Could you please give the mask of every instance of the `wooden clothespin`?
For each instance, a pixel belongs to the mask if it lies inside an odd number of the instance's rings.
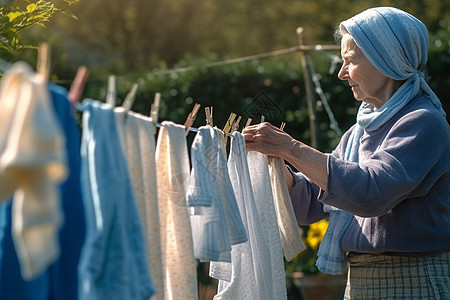
[[[186,129],[186,134],[187,136],[189,132],[189,128],[193,125],[193,121],[194,122],[198,112],[201,106],[200,104],[196,103],[194,106],[193,110],[189,113],[187,118],[184,124],[184,125]]]
[[[106,99],[106,103],[112,106],[113,107],[115,107],[116,103],[116,76],[114,75],[110,75],[108,78],[107,92]]]
[[[250,125],[252,121],[252,119],[250,118],[248,118],[246,123],[243,129],[249,126],[250,126]]]
[[[156,127],[158,120],[159,110],[160,106],[161,94],[158,92],[156,92],[154,98],[154,100],[151,106],[150,115],[151,118],[153,123],[153,129],[155,135],[156,133]]]
[[[233,133],[233,132],[238,130],[240,122],[242,117],[240,116],[238,116],[238,118],[234,123],[231,130],[231,133]]]
[[[283,131],[286,124],[285,122],[282,122],[280,126],[280,130],[282,130]]]
[[[262,124],[265,120],[265,116],[263,115],[261,115],[261,122]]]
[[[213,111],[213,107],[205,107],[206,123],[206,125],[213,126],[213,119],[212,115]]]
[[[47,43],[43,43],[39,46],[38,51],[37,64],[36,69],[38,74],[39,74],[47,83],[49,79],[50,69],[51,60],[50,49],[49,45]]]
[[[135,100],[137,91],[138,85],[137,83],[134,83],[130,91],[127,95],[122,105],[123,108],[126,116],[130,110]]]
[[[83,65],[78,68],[78,69],[75,77],[71,85],[70,89],[68,93],[68,97],[71,103],[76,103],[80,101],[81,95],[82,95],[85,83],[89,74],[88,68]]]
[[[252,121],[252,119],[250,118],[248,118],[245,125],[242,129],[242,132],[246,127],[250,126],[250,125]]]
[[[234,121],[237,115],[235,113],[231,113],[224,127],[223,131],[226,138],[228,135],[228,134],[232,128],[233,124]]]

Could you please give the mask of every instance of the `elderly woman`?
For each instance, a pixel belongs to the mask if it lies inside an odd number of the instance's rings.
[[[299,224],[309,224],[329,216],[329,227],[320,247],[317,266],[323,273],[338,274],[349,269],[345,299],[450,299],[450,129],[440,102],[426,82],[422,70],[427,61],[428,43],[428,31],[423,23],[411,15],[397,8],[379,7],[367,10],[341,23],[338,29],[341,40],[341,52],[343,64],[338,76],[350,84],[355,99],[362,102],[357,115],[356,124],[345,133],[336,149],[330,154],[323,153],[306,145],[268,123],[248,127],[244,132],[248,151],[256,151],[283,158],[301,172],[296,173],[286,170],[288,185]]]

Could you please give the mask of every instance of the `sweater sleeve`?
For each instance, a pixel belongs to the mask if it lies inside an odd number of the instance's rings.
[[[293,172],[289,165],[288,167],[294,179],[295,184],[290,190],[290,194],[296,218],[299,225],[308,225],[316,222],[328,216],[329,213],[323,211],[323,205],[321,201],[325,192],[300,172]],[[343,155],[346,143],[354,127],[353,125],[342,137],[339,144],[336,148],[328,157],[329,161],[331,156],[338,158],[344,157]]]
[[[424,196],[432,187],[435,182],[449,170],[449,158],[448,154],[450,137],[448,125],[443,118],[437,117],[434,112],[424,109],[420,109],[408,113],[397,120],[386,124],[375,132],[374,131],[368,139],[366,134],[362,137],[359,155],[359,163],[345,161],[341,158],[331,155],[328,161],[328,182],[327,191],[320,196],[320,201],[363,217],[374,217],[384,215],[406,198],[419,197]]]
[[[323,204],[318,201],[318,197],[320,190],[320,188],[309,180],[309,179],[300,172],[296,173],[291,170],[295,183],[293,187],[289,190],[291,198],[295,215],[299,225],[308,225],[318,221],[322,219],[328,215],[328,214],[323,211]]]

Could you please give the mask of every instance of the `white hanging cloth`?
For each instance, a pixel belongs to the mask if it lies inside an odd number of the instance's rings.
[[[287,295],[283,255],[274,203],[268,165],[268,160],[267,156],[258,152],[248,152],[247,156],[251,180],[255,198],[258,204],[257,209],[262,222],[263,229],[266,234],[269,250],[270,248],[270,273],[265,276],[271,277],[272,289],[272,299],[286,299]]]
[[[231,264],[211,262],[210,267],[210,276],[219,279],[218,293],[213,299],[265,299],[269,300],[286,298],[284,266],[283,257],[276,221],[266,157],[265,164],[260,163],[262,158],[249,153],[248,162],[246,153],[244,137],[237,130],[233,135],[228,163],[229,174],[234,189],[244,225],[246,228],[249,241],[232,246],[232,257]],[[252,179],[256,176],[264,175],[258,182],[253,184]],[[261,174],[252,173],[251,169],[266,171]],[[266,183],[267,187],[262,187],[259,183]]]
[[[146,253],[153,284],[155,288],[155,292],[152,296],[151,300],[164,300],[164,276],[161,257],[162,253],[161,246],[160,220],[158,208],[156,167],[155,160],[155,137],[153,131],[153,123],[151,118],[130,111],[126,113],[122,107],[116,107],[114,111],[116,118],[117,127],[123,151],[126,158],[136,202],[139,212],[146,244]]]
[[[186,200],[187,185],[189,184],[189,163],[185,132],[185,127],[168,121],[163,121],[159,130],[156,151],[156,162],[160,224],[162,247],[162,259],[164,274],[164,289],[165,299],[198,299],[196,268],[196,263],[193,252],[193,246],[191,228]]]
[[[271,161],[269,167],[271,184],[277,219],[278,226],[282,248],[287,261],[291,260],[306,248],[302,240],[299,226],[296,219],[292,204],[291,198],[286,183],[284,171],[285,166],[283,160],[278,157],[274,157]]]

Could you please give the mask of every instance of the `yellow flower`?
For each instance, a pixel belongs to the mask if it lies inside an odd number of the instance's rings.
[[[327,229],[328,225],[328,221],[327,219],[323,219],[319,221],[310,225],[307,236],[306,241],[311,248],[313,249],[317,249]]]

